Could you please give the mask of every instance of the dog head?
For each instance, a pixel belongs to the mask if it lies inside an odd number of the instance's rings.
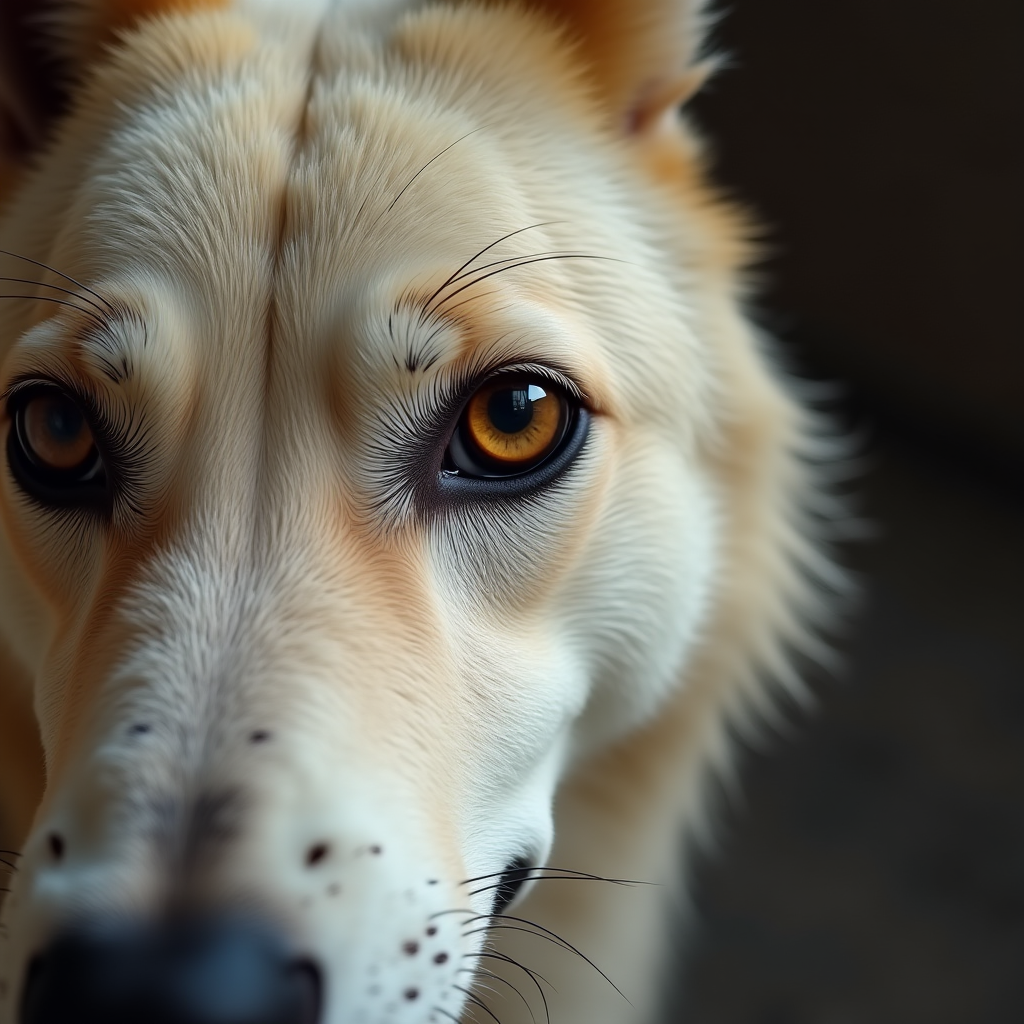
[[[285,952],[253,953],[319,974],[322,1021],[424,1021],[456,1017],[503,871],[545,861],[553,840],[553,796],[566,773],[648,721],[678,689],[714,607],[722,573],[723,439],[739,417],[734,385],[750,343],[736,307],[737,226],[701,184],[697,148],[673,114],[696,82],[697,15],[691,3],[401,4],[110,2],[56,4],[38,24],[10,5],[4,85],[9,191],[0,231],[5,298],[0,307],[4,450],[0,489],[0,609],[7,643],[31,673],[48,787],[17,872],[0,939],[0,1022],[48,1020],[28,977],[54,988],[55,937],[120,920],[119,951],[145,946],[155,920],[259,919]],[[41,89],[40,58],[51,62],[58,88]],[[751,404],[777,401],[768,385],[747,391]]]

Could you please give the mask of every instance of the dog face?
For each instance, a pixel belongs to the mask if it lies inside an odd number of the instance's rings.
[[[31,672],[49,779],[0,935],[0,1021],[15,1021],[29,962],[65,929],[112,918],[148,922],[169,914],[258,915],[322,975],[323,1021],[431,1020],[458,1014],[499,878],[508,865],[545,863],[553,840],[553,796],[566,773],[651,718],[678,687],[713,602],[721,551],[714,447],[720,431],[717,305],[733,310],[722,240],[709,233],[704,193],[669,194],[628,136],[679,131],[650,124],[676,94],[633,84],[609,66],[606,98],[596,97],[567,38],[540,15],[479,5],[399,11],[256,4],[141,19],[93,69],[36,168],[24,173],[0,231],[7,277],[31,281],[0,308],[4,401],[0,599],[8,643]]]

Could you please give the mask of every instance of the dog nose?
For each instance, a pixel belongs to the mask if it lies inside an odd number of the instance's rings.
[[[314,964],[288,956],[282,943],[268,931],[245,922],[193,921],[164,925],[159,928],[122,924],[71,932],[60,937],[30,966],[23,998],[20,1024],[316,1024],[319,1015],[320,977]]]

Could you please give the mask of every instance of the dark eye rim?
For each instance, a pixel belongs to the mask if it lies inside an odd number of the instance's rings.
[[[529,497],[554,484],[573,464],[584,449],[593,415],[582,405],[571,418],[558,447],[535,469],[509,477],[474,477],[441,471],[437,481],[437,489],[442,499],[448,502],[488,501],[505,503]]]
[[[61,383],[34,380],[28,383],[18,384],[9,392],[7,403],[9,426],[6,449],[8,466],[15,483],[26,497],[48,510],[79,510],[109,517],[112,509],[112,492],[108,460],[104,452],[103,431],[91,400]],[[37,461],[30,452],[24,437],[23,416],[29,404],[39,398],[57,398],[74,404],[81,412],[93,436],[95,455],[78,466],[65,470],[55,469]],[[83,466],[89,471],[83,476]]]
[[[572,393],[555,375],[569,377],[561,371],[544,372],[544,365],[525,369],[521,366],[493,370],[474,382],[466,391],[450,420],[450,427],[443,440],[441,465],[434,481],[434,499],[427,504],[507,503],[523,500],[553,485],[573,464],[584,448],[593,416],[581,396]],[[463,471],[453,472],[449,465],[449,447],[472,398],[481,388],[491,386],[505,378],[516,380],[531,380],[558,391],[567,403],[568,408],[560,439],[548,454],[534,467],[504,476],[472,476]]]
[[[543,464],[557,453],[571,429],[580,404],[564,387],[535,373],[509,372],[492,375],[474,389],[462,405],[445,447],[444,472],[470,479],[499,480],[525,476],[540,469]],[[526,384],[542,383],[547,391],[557,395],[561,404],[558,437],[549,445],[543,455],[533,460],[524,460],[523,468],[506,465],[484,453],[470,436],[462,436],[470,405],[475,397],[483,390],[504,384],[510,388],[517,383]],[[459,466],[458,459],[467,459],[478,463],[475,471]],[[452,451],[455,445],[460,449],[458,458]]]

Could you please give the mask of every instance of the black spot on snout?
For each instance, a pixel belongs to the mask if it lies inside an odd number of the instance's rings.
[[[305,860],[307,867],[312,867],[319,863],[327,857],[330,852],[330,846],[326,843],[322,842],[313,845],[308,849]]]
[[[48,843],[50,851],[54,859],[58,861],[62,859],[65,851],[65,842],[62,836],[58,833],[51,833],[48,838]]]
[[[249,741],[254,744],[260,744],[269,741],[271,738],[271,732],[261,729],[250,732]]]

